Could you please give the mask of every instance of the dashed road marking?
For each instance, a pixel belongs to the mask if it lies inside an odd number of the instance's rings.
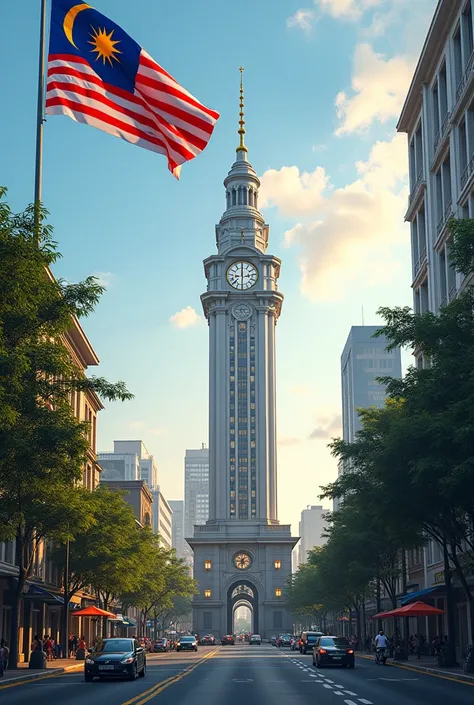
[[[334,691],[334,695],[335,694],[339,696],[342,696],[343,694],[343,692],[339,691]]]
[[[358,701],[364,705],[373,705],[372,702],[366,699],[359,698]]]
[[[347,690],[344,690],[344,693],[351,696],[355,696],[356,698],[357,694],[357,693]]]
[[[354,701],[350,700],[345,700],[343,701],[347,704],[345,705],[357,705]]]
[[[323,683],[323,687],[328,689],[332,689],[333,687],[333,686],[326,683]]]

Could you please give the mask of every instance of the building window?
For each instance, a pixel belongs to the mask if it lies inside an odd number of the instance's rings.
[[[278,599],[279,598],[282,596],[282,592],[281,588],[276,588],[275,591],[275,595]]]
[[[204,566],[206,571],[210,571],[212,566],[211,560],[207,559],[208,560],[205,560]]]
[[[206,589],[204,592],[205,599],[206,598],[210,598],[211,596],[211,591],[210,589]]]
[[[274,567],[277,571],[278,570],[281,568],[281,561],[278,559],[274,561]]]

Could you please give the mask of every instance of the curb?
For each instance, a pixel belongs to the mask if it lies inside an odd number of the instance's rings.
[[[449,671],[422,666],[414,665],[407,665],[392,661],[387,661],[386,665],[407,670],[426,674],[471,685],[474,685],[474,676],[470,676],[465,674],[453,673]],[[357,658],[373,661],[373,657],[364,655],[356,654]]]
[[[11,678],[4,679],[0,677],[0,691],[5,687],[10,687],[14,685],[18,685],[64,673],[82,670],[83,666],[83,662],[76,665],[61,667],[62,668],[42,669],[38,670],[37,672],[29,673]]]

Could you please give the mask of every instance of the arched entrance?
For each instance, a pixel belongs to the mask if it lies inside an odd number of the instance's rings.
[[[244,579],[239,579],[230,585],[227,592],[227,633],[233,633],[234,621],[234,613],[237,608],[244,605],[250,609],[252,614],[252,631],[257,634],[259,626],[258,613],[258,593],[254,584]]]

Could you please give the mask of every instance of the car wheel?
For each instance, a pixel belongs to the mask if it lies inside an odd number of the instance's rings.
[[[91,674],[85,673],[84,676],[84,681],[87,682],[92,682],[93,680],[93,676]]]
[[[133,664],[131,673],[129,675],[129,680],[134,681],[135,681],[138,675],[137,671],[137,667],[136,663],[134,664]]]
[[[314,657],[314,654],[312,658],[312,663],[313,667],[316,665]]]
[[[144,678],[146,675],[146,662],[145,662],[142,669],[139,674],[139,676],[140,678]]]

